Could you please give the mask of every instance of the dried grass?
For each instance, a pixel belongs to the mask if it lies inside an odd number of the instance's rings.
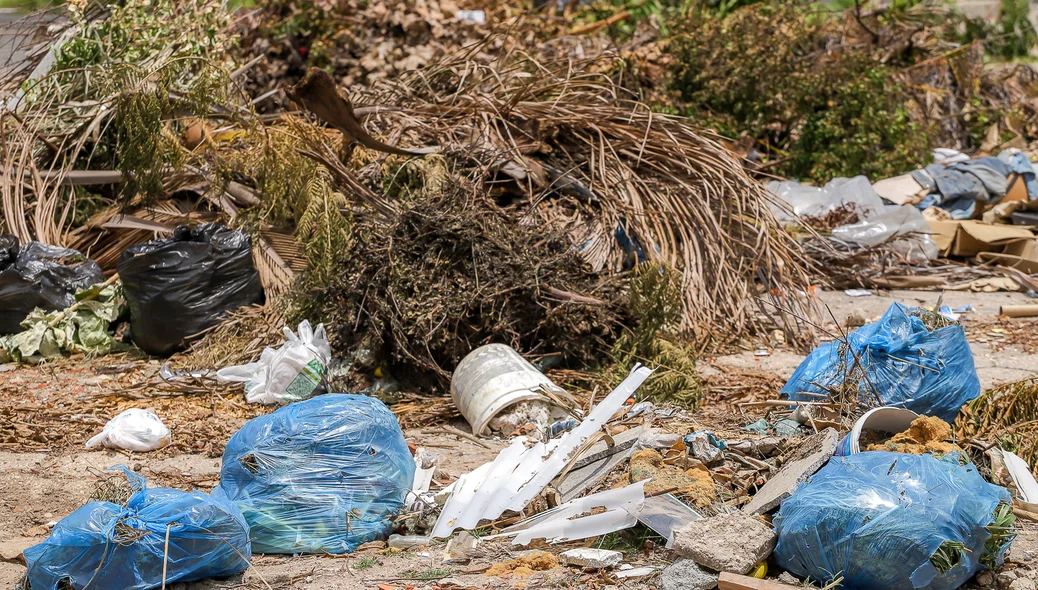
[[[1007,450],[1014,452],[1031,465],[1038,465],[1038,376],[1005,384],[988,390],[961,409],[953,426],[956,436],[963,440],[976,439],[998,444]],[[1038,466],[1033,470],[1038,477]]]

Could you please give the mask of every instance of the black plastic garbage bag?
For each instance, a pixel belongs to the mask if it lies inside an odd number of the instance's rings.
[[[65,309],[75,302],[74,296],[77,291],[105,281],[101,268],[97,263],[84,257],[79,251],[47,245],[34,241],[21,246],[16,236],[3,234],[0,238],[0,334],[14,334],[22,331],[21,322],[36,308],[52,311]]]
[[[183,226],[177,228],[172,237],[134,246],[123,252],[117,265],[131,313],[131,333],[135,344],[150,354],[165,355],[183,347],[186,339],[216,324],[230,310],[263,301],[263,288],[252,260],[250,235],[212,222],[193,229]]]

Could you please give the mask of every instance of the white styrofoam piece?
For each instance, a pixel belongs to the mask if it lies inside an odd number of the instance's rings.
[[[1030,466],[1021,458],[1015,454],[1011,452],[1003,450],[1002,453],[1004,463],[1018,490],[1024,501],[1030,503],[1038,503],[1038,483],[1032,474]]]

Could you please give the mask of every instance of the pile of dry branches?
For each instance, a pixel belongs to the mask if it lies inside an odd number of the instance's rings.
[[[806,285],[804,260],[794,240],[782,231],[766,205],[772,196],[745,174],[737,161],[708,133],[695,128],[688,119],[656,113],[634,100],[606,76],[586,73],[592,67],[577,63],[543,63],[527,57],[483,65],[461,57],[355,94],[354,102],[384,105],[367,117],[366,125],[373,135],[395,139],[399,145],[436,146],[448,169],[464,175],[493,198],[499,208],[521,220],[564,232],[596,272],[615,273],[645,259],[663,263],[681,272],[685,307],[680,328],[701,343],[732,338],[751,328],[757,307],[755,296],[767,297]],[[361,168],[359,176],[373,183],[383,172],[378,163]],[[795,301],[782,301],[782,307],[796,307]]]

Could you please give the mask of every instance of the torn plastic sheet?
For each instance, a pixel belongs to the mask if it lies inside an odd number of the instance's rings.
[[[464,475],[458,480],[431,533],[431,538],[444,538],[458,528],[473,529],[484,519],[491,520],[498,518],[505,510],[520,511],[555,478],[570,461],[574,452],[579,448],[617,412],[634,392],[653,372],[647,368],[637,364],[629,375],[614,391],[604,398],[575,429],[547,443],[537,442],[526,449],[527,438],[520,437],[500,453],[485,472],[485,477],[476,477],[480,470]]]
[[[675,532],[686,525],[704,517],[670,494],[666,494],[645,499],[641,511],[636,515],[639,521],[663,537],[667,539],[666,548],[671,549],[674,544]]]
[[[544,539],[549,543],[560,543],[603,535],[634,526],[639,521],[637,516],[644,504],[644,486],[649,480],[645,480],[622,488],[608,490],[570,501],[507,528],[500,533],[486,538],[514,537],[512,543],[516,545],[527,545],[535,539]],[[594,509],[605,508],[605,512],[593,514]]]

